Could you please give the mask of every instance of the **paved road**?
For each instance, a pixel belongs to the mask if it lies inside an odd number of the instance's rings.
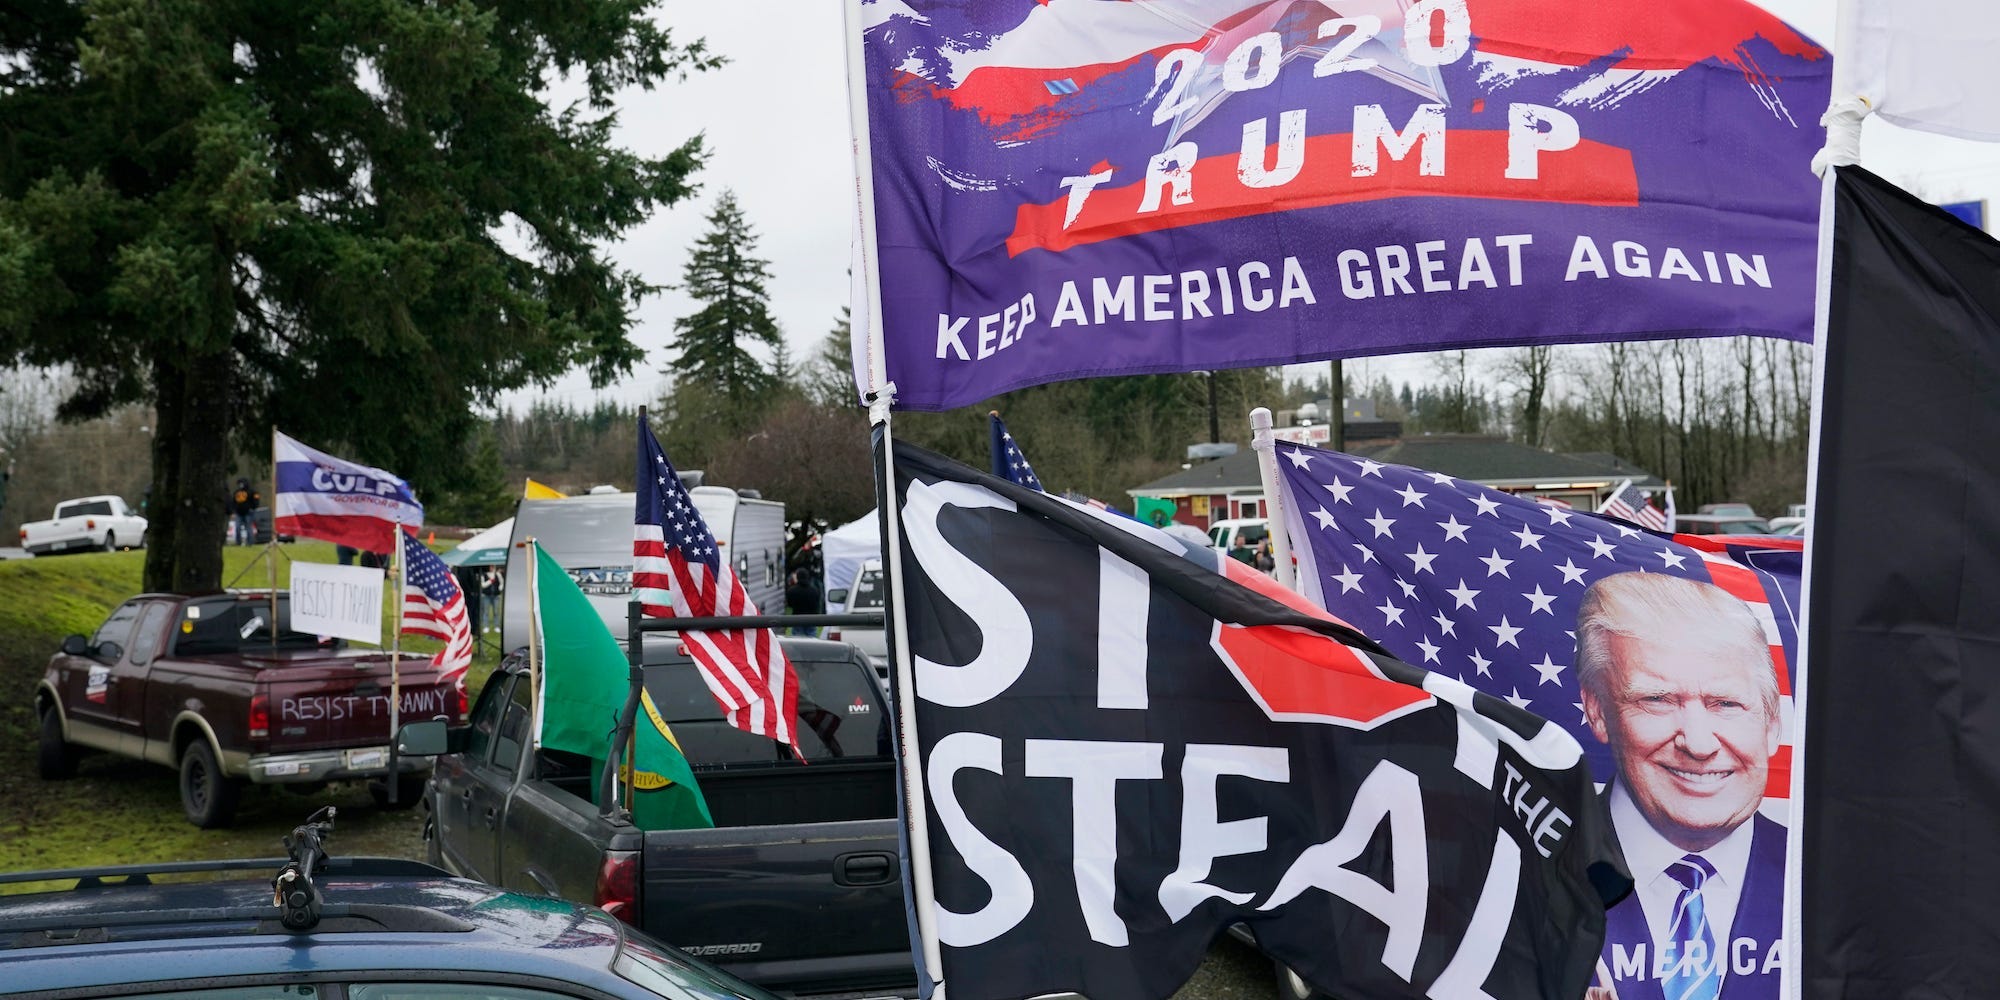
[[[0,547],[0,559],[15,559],[32,558],[32,556],[23,549],[16,547]]]

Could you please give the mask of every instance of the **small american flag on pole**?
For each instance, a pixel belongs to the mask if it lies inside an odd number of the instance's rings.
[[[1633,484],[1632,480],[1626,479],[1612,494],[1599,509],[1598,513],[1621,519],[1652,530],[1666,530],[1666,515],[1651,504],[1649,499]]]
[[[719,547],[642,415],[639,424],[636,488],[633,592],[645,615],[660,618],[755,615],[759,613],[727,561],[720,556]],[[731,726],[789,744],[798,752],[793,721],[797,713],[798,682],[772,629],[728,631],[706,630],[683,632],[683,641]]]
[[[411,534],[399,532],[403,545],[404,575],[402,633],[431,636],[445,642],[445,648],[433,656],[432,665],[440,672],[439,683],[449,681],[462,690],[467,670],[472,660],[474,643],[463,592],[441,559]]]

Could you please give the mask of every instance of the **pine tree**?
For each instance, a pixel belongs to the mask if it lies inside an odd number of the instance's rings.
[[[676,337],[671,346],[679,352],[676,364],[668,373],[675,376],[677,389],[701,388],[711,390],[709,398],[718,400],[728,411],[717,416],[738,429],[753,423],[777,380],[770,368],[748,349],[755,344],[775,351],[781,343],[781,333],[769,310],[767,284],[771,277],[768,260],[756,256],[756,239],[732,191],[724,191],[708,218],[709,231],[700,238],[683,272],[683,289],[702,306],[695,313],[675,320]]]
[[[61,415],[82,420],[135,401],[155,407],[146,587],[195,593],[222,585],[223,491],[232,451],[265,452],[273,429],[405,476],[424,494],[446,494],[465,483],[476,411],[500,394],[585,366],[602,385],[644,357],[628,337],[633,307],[653,287],[603,254],[623,232],[686,196],[703,154],[697,139],[651,159],[613,144],[614,94],[719,64],[699,42],[680,46],[655,21],[652,0],[598,0],[580,17],[572,4],[239,3],[220,0],[107,0],[12,4],[0,20],[0,366],[65,364],[78,379]],[[545,104],[543,82],[567,73],[585,89],[585,98],[560,111]],[[512,222],[533,231],[526,251],[494,237]]]

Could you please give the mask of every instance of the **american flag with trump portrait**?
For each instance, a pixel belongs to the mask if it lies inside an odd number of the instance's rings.
[[[1409,663],[1456,679],[1569,729],[1584,748],[1638,888],[1612,911],[1599,983],[1623,997],[1776,997],[1780,952],[1784,826],[1789,816],[1802,542],[1795,538],[1669,534],[1593,513],[1553,506],[1439,473],[1281,442],[1275,449],[1286,524],[1298,556],[1299,590]],[[1689,886],[1686,871],[1704,871],[1710,884]],[[1693,923],[1672,918],[1679,911],[1706,915]]]
[[[639,421],[634,536],[633,594],[645,615],[657,618],[690,618],[760,614],[730,565],[642,414]],[[796,725],[798,682],[772,628],[740,630],[688,630],[681,638],[731,726],[785,743],[798,753]]]

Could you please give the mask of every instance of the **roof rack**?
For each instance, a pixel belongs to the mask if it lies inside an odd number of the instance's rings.
[[[475,928],[456,917],[416,905],[327,902],[315,880],[331,873],[365,878],[400,877],[440,878],[452,876],[430,865],[398,858],[327,858],[323,842],[333,831],[335,807],[322,808],[283,839],[289,858],[157,863],[0,874],[0,884],[75,880],[72,891],[118,886],[150,886],[157,875],[277,870],[270,904],[121,910],[108,907],[87,912],[38,910],[11,915],[0,906],[0,947],[28,947],[109,940],[113,930],[156,928],[177,933],[179,928],[198,925],[246,934],[313,931],[329,918],[347,926],[389,927],[436,932],[464,932]]]

